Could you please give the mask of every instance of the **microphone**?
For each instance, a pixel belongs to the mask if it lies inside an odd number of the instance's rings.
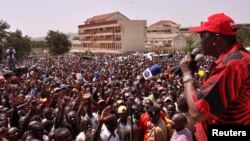
[[[193,49],[193,50],[191,54],[192,59],[196,62],[197,62],[201,61],[204,57],[205,56],[201,53],[203,52],[202,48],[197,48]],[[175,75],[182,75],[181,69],[179,65],[178,65],[176,66],[175,66],[170,70],[172,74],[173,73]]]
[[[156,64],[152,66],[151,67],[146,69],[142,74],[145,80],[146,79],[147,80],[156,75],[160,73],[161,71],[161,67],[157,64]]]
[[[161,68],[158,64],[154,64],[156,65],[153,65],[145,70],[143,71],[142,76],[141,75],[138,81],[139,83],[144,84],[145,82],[145,80],[147,80],[156,75],[160,73],[161,72]]]

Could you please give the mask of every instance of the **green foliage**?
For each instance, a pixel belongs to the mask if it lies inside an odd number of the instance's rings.
[[[31,51],[31,41],[30,37],[26,36],[22,36],[22,32],[19,30],[14,31],[16,32],[10,32],[8,37],[6,39],[6,43],[4,44],[4,48],[5,50],[10,47],[13,47],[16,51],[16,58],[19,59],[20,59],[24,57],[28,56]]]
[[[195,48],[196,48],[200,45],[198,45],[198,41],[197,36],[193,34],[193,35],[186,37],[187,46],[182,49],[182,50],[190,52],[191,51]]]
[[[63,54],[69,51],[71,46],[71,42],[68,40],[68,36],[65,34],[58,31],[54,31],[50,30],[49,31],[45,39],[46,39],[48,47],[49,47],[49,53],[53,55]]]
[[[6,30],[10,28],[9,24],[4,21],[0,20],[0,40],[1,44],[3,40],[4,39],[8,36],[8,32]]]
[[[189,37],[187,37],[186,40],[187,44],[187,48],[191,49],[188,51],[192,51],[190,50],[192,49],[194,45],[193,45],[195,41],[194,40],[193,38]]]
[[[8,37],[8,32],[6,30],[10,28],[9,24],[2,20],[0,20],[0,60],[1,60],[3,55],[4,49],[3,51],[4,47],[4,43],[6,42],[7,35]]]
[[[31,41],[31,47],[34,48],[46,48],[48,46],[46,42],[47,41]]]
[[[160,53],[172,53],[176,50],[175,49],[174,47],[163,47],[162,49],[161,47]]]
[[[250,28],[242,27],[239,29],[238,28],[237,35],[237,40],[242,43],[245,47],[249,47],[250,45]]]

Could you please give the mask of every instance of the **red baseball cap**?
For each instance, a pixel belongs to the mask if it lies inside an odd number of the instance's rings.
[[[201,26],[195,27],[189,29],[190,32],[200,32],[207,31],[224,35],[236,35],[237,27],[233,20],[228,16],[223,13],[216,13],[218,14],[214,14],[208,17],[207,21],[202,22]]]
[[[103,99],[99,99],[97,103],[98,104],[105,103],[107,102]]]

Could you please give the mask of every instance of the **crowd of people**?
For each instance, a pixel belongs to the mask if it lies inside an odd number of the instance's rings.
[[[132,141],[141,138],[156,138],[158,135],[158,128],[152,129],[160,121],[164,130],[162,138],[167,138],[169,141],[172,136],[174,128],[182,128],[189,127],[190,134],[194,135],[194,124],[189,120],[187,103],[183,97],[183,87],[181,75],[174,76],[171,72],[171,68],[179,63],[185,52],[177,51],[167,59],[155,58],[151,60],[142,55],[135,55],[131,54],[121,55],[98,54],[88,58],[81,55],[67,56],[59,56],[27,59],[21,62],[28,67],[28,72],[8,74],[1,81],[1,130],[2,128],[1,136],[9,140],[19,139],[26,140],[30,139],[49,140],[59,140],[62,138],[66,140],[65,135],[71,140],[87,140],[95,136],[99,137],[103,140],[121,140],[131,139],[131,135],[133,135]],[[145,69],[153,65],[158,63],[161,67],[161,73],[142,83],[138,81]],[[200,69],[207,73],[212,60],[212,58],[206,58],[199,63]],[[184,120],[173,126],[171,126],[172,116],[177,120]],[[156,118],[155,125],[148,125],[151,116]],[[197,86],[204,79],[197,73]],[[116,116],[110,116],[103,111],[111,113]],[[157,118],[160,111],[161,118]],[[139,129],[143,129],[139,135]]]
[[[214,57],[206,56],[198,62],[194,62],[190,54],[185,52],[176,50],[166,58],[155,57],[151,60],[142,54],[134,54],[130,53],[117,55],[111,54],[95,54],[92,57],[80,55],[65,56],[35,57],[31,59],[24,60],[20,63],[16,62],[17,66],[25,65],[25,67],[15,67],[16,71],[3,72],[0,81],[0,140],[19,141],[17,140],[30,141],[117,141],[169,141],[184,140],[188,141],[199,140],[207,140],[204,134],[196,134],[198,128],[200,133],[206,132],[196,121],[211,123],[209,124],[227,122],[220,116],[228,107],[224,105],[222,110],[217,98],[218,105],[211,105],[212,99],[211,93],[216,93],[221,94],[237,91],[239,87],[244,89],[238,92],[247,93],[247,82],[236,86],[226,87],[228,81],[232,84],[233,76],[238,78],[241,83],[239,76],[230,72],[222,78],[217,75],[223,75],[225,67],[215,69],[214,64],[219,63],[225,64],[231,61],[229,60],[217,62],[217,60],[226,47],[224,40],[216,33],[213,38],[211,34],[216,31],[203,32],[199,30],[202,46],[207,45],[209,40],[216,48],[212,48],[214,54],[205,47],[204,54],[213,56]],[[142,81],[142,72],[156,63],[161,67],[160,73]],[[175,65],[180,65],[182,73],[178,74],[173,74],[172,69]],[[217,84],[216,78],[220,84],[225,83],[224,87],[230,89],[218,92],[219,87],[224,88]],[[245,72],[244,78],[247,75],[249,80],[249,72]],[[219,46],[225,47],[219,52],[218,53]],[[206,81],[213,79],[214,83]],[[232,58],[237,60],[240,56]],[[243,54],[247,55],[243,49]],[[230,80],[225,78],[230,76]]]

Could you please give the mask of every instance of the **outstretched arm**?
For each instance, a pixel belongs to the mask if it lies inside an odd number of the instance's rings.
[[[100,135],[101,129],[104,122],[105,124],[105,122],[109,116],[111,110],[111,106],[107,106],[102,112],[100,118],[97,128],[95,131],[94,136],[92,141],[98,141],[98,139]]]
[[[205,115],[198,110],[192,95],[196,95],[197,93],[196,87],[195,86],[193,72],[194,72],[194,68],[196,68],[193,63],[194,62],[191,56],[191,54],[188,54],[181,60],[180,65],[182,71],[183,77],[183,78],[186,77],[188,78],[187,81],[184,81],[184,96],[186,97],[188,104],[189,108],[189,112],[193,119],[198,122],[199,121],[204,121],[208,118]]]

